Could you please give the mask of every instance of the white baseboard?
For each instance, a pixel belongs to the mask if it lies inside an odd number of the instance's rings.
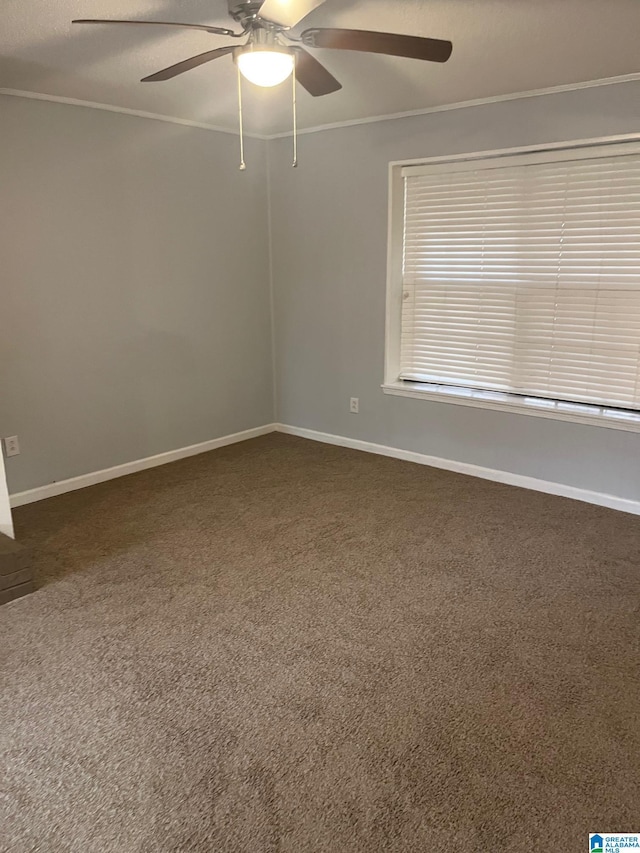
[[[633,514],[640,515],[640,502],[576,487],[458,461],[428,455],[351,438],[283,424],[274,423],[138,460],[10,495],[10,501],[13,508],[137,472],[267,434],[276,431],[320,442],[390,457],[519,487],[581,501]]]
[[[589,503],[633,514],[640,515],[640,502],[571,486],[458,461],[451,460],[350,438],[277,423],[276,430],[283,433],[309,439],[320,442],[390,457],[519,487]]]
[[[273,432],[276,428],[277,424],[268,424],[262,426],[193,445],[181,448],[68,479],[10,495],[10,503],[13,508],[59,495],[92,485],[196,455]]]

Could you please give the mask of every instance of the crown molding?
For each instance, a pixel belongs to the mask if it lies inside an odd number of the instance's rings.
[[[238,136],[238,131],[223,127],[182,118],[100,103],[30,91],[6,88],[0,88],[0,95],[51,102],[111,112],[169,123],[214,132]],[[269,139],[266,135],[244,132],[245,138],[264,140]]]
[[[419,116],[515,100],[574,91],[630,82],[640,81],[640,72],[578,83],[566,84],[550,87],[482,98],[391,114],[350,120],[315,126],[310,128],[298,129],[298,135],[308,134],[347,127]],[[288,131],[267,136],[267,140],[272,140],[291,137],[293,132]]]
[[[630,74],[513,93],[470,100],[402,112],[348,120],[298,129],[298,135],[306,135],[336,129],[426,115],[522,99],[569,92],[618,84],[640,81],[640,71]],[[123,114],[220,133],[238,136],[237,130],[187,119],[100,103],[30,91],[6,88],[0,88],[1,95],[52,102]],[[291,130],[280,133],[272,134],[244,133],[245,137],[265,141],[287,138],[293,136]]]

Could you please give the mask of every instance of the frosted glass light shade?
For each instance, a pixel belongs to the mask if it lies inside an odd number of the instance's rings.
[[[256,85],[263,87],[273,87],[285,81],[292,73],[294,65],[294,58],[293,54],[283,51],[258,49],[260,50],[248,50],[241,53],[237,56],[238,67],[245,78]]]

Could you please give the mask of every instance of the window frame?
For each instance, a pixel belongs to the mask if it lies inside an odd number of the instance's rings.
[[[471,168],[478,162],[526,158],[530,155],[532,163],[540,160],[543,155],[553,155],[543,162],[584,158],[589,155],[584,149],[606,150],[610,155],[618,147],[620,154],[640,153],[640,134],[629,134],[616,136],[484,151],[454,155],[394,161],[389,164],[388,229],[384,378],[382,389],[385,394],[552,419],[574,422],[640,433],[640,414],[601,405],[560,401],[508,393],[403,380],[399,379],[403,282],[404,187],[403,168],[423,166],[429,168],[469,162]]]

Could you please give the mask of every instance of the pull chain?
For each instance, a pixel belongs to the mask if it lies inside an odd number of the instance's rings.
[[[244,140],[243,117],[241,72],[239,66],[237,67],[238,87],[238,98],[239,120],[240,142],[240,164],[239,168],[242,172],[247,169],[244,157]]]
[[[297,168],[298,164],[298,153],[297,148],[298,144],[297,135],[297,112],[296,87],[297,77],[296,73],[297,57],[297,53],[294,51],[294,61],[292,77],[293,125],[293,168]]]

